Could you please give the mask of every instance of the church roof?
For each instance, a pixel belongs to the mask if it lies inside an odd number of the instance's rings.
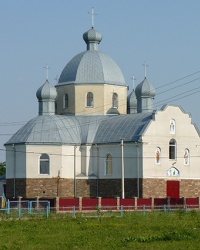
[[[70,84],[100,84],[98,83],[105,84],[109,84],[127,86],[122,72],[116,62],[108,55],[103,53],[98,50],[98,45],[102,39],[102,35],[93,28],[83,34],[83,38],[87,45],[87,50],[74,56],[67,64],[63,70],[60,76],[57,86],[61,85]]]
[[[96,115],[92,116],[86,115],[75,116],[53,115],[48,115],[38,116],[32,119],[14,134],[11,138],[5,145],[14,144],[56,144],[60,145],[65,144],[87,144],[112,143],[119,142],[122,138],[128,142],[135,141],[139,140],[144,130],[148,125],[152,118],[152,113],[139,113],[141,114],[118,115]]]
[[[69,84],[94,84],[98,83],[105,84],[103,83],[109,84],[126,86],[125,80],[121,70],[117,64],[112,58],[105,54],[99,51],[95,50],[89,50],[84,52],[80,53],[70,60],[69,62],[63,70],[59,79],[58,85]]]

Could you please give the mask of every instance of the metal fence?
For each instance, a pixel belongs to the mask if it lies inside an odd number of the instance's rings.
[[[48,219],[49,218],[63,218],[67,217],[78,218],[82,217],[85,218],[97,218],[100,220],[107,217],[122,217],[127,215],[131,213],[137,213],[141,214],[141,213],[145,216],[151,213],[163,213],[165,214],[173,212],[179,212],[186,213],[192,210],[200,211],[194,207],[190,206],[176,205],[165,205],[154,208],[156,209],[151,209],[151,207],[145,205],[138,207],[137,205],[137,211],[133,205],[133,207],[127,206],[122,206],[118,207],[110,206],[84,207],[84,210],[81,211],[75,206],[62,207],[62,209],[57,207],[50,207],[49,201],[39,201],[39,203],[34,201],[27,202],[12,202],[5,208],[0,210],[0,220],[15,219],[44,218]]]

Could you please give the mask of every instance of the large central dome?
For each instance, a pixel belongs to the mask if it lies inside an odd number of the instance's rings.
[[[109,56],[99,51],[98,50],[98,45],[102,38],[101,34],[98,32],[96,32],[93,28],[83,34],[83,38],[87,45],[87,51],[80,53],[71,59],[62,72],[59,79],[58,85],[73,84],[95,84],[99,83],[104,84],[109,84],[126,86],[123,74],[116,62]]]
[[[107,55],[98,51],[94,50],[88,50],[90,51],[83,52],[75,56],[66,66],[62,72],[58,84],[69,84],[71,83],[80,84],[87,83],[85,84],[98,83],[105,83],[119,85],[126,85],[123,75],[120,69],[116,63]]]

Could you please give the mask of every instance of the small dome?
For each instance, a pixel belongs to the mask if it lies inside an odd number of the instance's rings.
[[[94,42],[100,43],[102,39],[102,37],[101,33],[94,30],[94,28],[92,28],[83,34],[83,38],[86,43],[87,44],[91,42],[96,43]]]
[[[135,92],[133,89],[132,92],[128,95],[127,99],[128,107],[131,108],[136,108],[137,110],[137,101],[136,97]]]
[[[56,88],[49,83],[47,79],[46,82],[38,89],[36,93],[36,97],[37,97],[39,101],[46,100],[56,100],[57,96],[57,93]]]
[[[131,93],[128,95],[127,100],[127,112],[128,114],[137,113],[137,100],[134,89],[133,89]]]
[[[135,93],[137,98],[140,97],[154,97],[156,93],[155,90],[155,89],[148,81],[146,77],[145,77],[143,81],[139,84],[137,86],[135,90]]]
[[[119,111],[115,108],[111,107],[113,108],[110,108],[107,112],[107,114],[112,115],[110,114],[116,115],[120,115]]]

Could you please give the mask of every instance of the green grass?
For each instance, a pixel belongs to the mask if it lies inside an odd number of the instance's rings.
[[[3,219],[0,223],[0,249],[16,249],[25,250],[34,249],[41,250],[46,249],[50,250],[63,249],[91,249],[95,250],[102,249],[139,249],[158,250],[168,249],[172,250],[187,249],[200,249],[200,212],[192,211],[185,213],[181,211],[171,213],[166,214],[159,212],[147,212],[145,216],[140,212],[124,213],[124,217],[101,217],[101,221],[96,218],[92,218],[86,217],[82,214],[77,214],[77,218],[73,218],[69,215],[60,214],[58,216],[51,214],[49,219],[45,219],[45,216],[34,216],[26,220],[23,216],[21,220]]]

